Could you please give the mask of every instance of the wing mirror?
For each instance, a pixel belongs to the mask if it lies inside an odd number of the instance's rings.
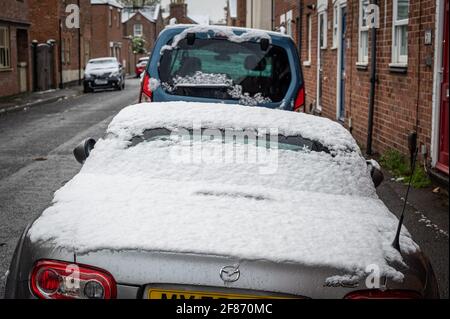
[[[95,139],[89,138],[79,144],[73,151],[75,159],[81,164],[84,164],[86,160],[89,156],[91,151],[93,150],[96,143]]]
[[[380,165],[374,160],[368,160],[366,162],[370,170],[370,174],[375,187],[377,188],[383,181],[384,179],[384,174],[382,173]]]

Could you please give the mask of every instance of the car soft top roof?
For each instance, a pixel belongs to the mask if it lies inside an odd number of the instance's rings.
[[[156,128],[163,128],[172,129],[178,127],[192,129],[199,124],[203,128],[226,129],[241,129],[261,131],[277,130],[277,133],[286,136],[300,136],[320,143],[331,151],[355,151],[359,152],[359,148],[351,134],[341,125],[331,120],[303,113],[297,113],[266,108],[214,103],[184,102],[164,102],[160,103],[144,103],[130,106],[122,110],[113,120],[109,126],[107,132],[115,135],[124,140],[129,140],[133,137],[140,135],[146,130]]]

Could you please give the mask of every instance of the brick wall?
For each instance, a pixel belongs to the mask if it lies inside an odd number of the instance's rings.
[[[17,94],[20,92],[18,68],[17,66],[18,60],[18,45],[20,45],[21,60],[30,64],[29,56],[26,52],[28,52],[27,43],[22,43],[18,44],[17,36],[18,32],[23,32],[27,33],[29,29],[29,0],[20,1],[14,0],[2,0],[0,14],[0,26],[7,27],[9,37],[10,59],[10,68],[0,69],[0,97],[8,96]],[[28,88],[30,90],[30,85],[29,80],[30,76],[29,67],[28,68],[27,76]]]
[[[377,65],[378,79],[376,87],[373,139],[373,150],[382,153],[389,149],[396,149],[407,154],[407,135],[414,129],[417,121],[418,127],[419,142],[426,145],[430,150],[431,132],[434,45],[424,45],[424,30],[435,28],[435,0],[410,0],[410,7],[408,33],[408,66],[404,74],[395,72],[390,68],[392,47],[392,0],[380,1],[381,24],[377,32]],[[359,1],[347,1],[347,46],[345,50],[346,62],[345,119],[343,123],[347,128],[351,127],[352,133],[361,146],[365,147],[367,135],[370,80],[370,68],[363,69],[357,68],[358,52],[358,15]],[[317,10],[307,5],[317,5],[317,1],[304,0],[302,21],[302,45],[301,56],[306,88],[306,108],[316,102],[318,22]],[[338,50],[333,47],[332,25],[333,21],[333,2],[329,0],[327,11],[327,48],[321,51],[323,71],[322,116],[337,120],[337,66]],[[298,10],[297,1],[276,1],[275,24],[278,28],[280,21],[280,15],[292,9],[295,17]],[[308,55],[307,14],[311,14],[312,22],[311,65],[305,65]],[[298,29],[293,37],[298,42]],[[426,65],[425,60],[431,60],[430,66]],[[370,43],[369,39],[369,64],[370,62]]]
[[[92,5],[91,8],[92,25],[91,46],[91,52],[92,58],[107,57],[112,55],[110,43],[114,43],[122,47],[118,50],[117,57],[120,62],[126,57],[126,52],[127,48],[125,39],[123,37],[123,25],[121,22],[121,12],[119,8],[113,7],[106,5]],[[111,24],[110,21],[110,13],[111,15]]]

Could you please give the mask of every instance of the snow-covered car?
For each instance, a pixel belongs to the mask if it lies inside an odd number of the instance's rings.
[[[148,64],[149,58],[147,57],[143,57],[139,59],[137,65],[136,63],[135,70],[136,78],[139,78],[146,68],[147,64]]]
[[[83,83],[84,93],[92,92],[97,89],[104,89],[113,88],[117,90],[121,90],[125,88],[125,72],[122,65],[118,61],[115,57],[108,57],[104,58],[98,58],[89,60],[85,68],[84,75]]]
[[[291,37],[280,33],[246,28],[215,26],[171,25],[161,32],[156,42],[148,63],[140,93],[139,101],[156,102],[178,101],[238,104],[296,111],[304,111],[305,97],[305,90],[302,71],[297,48]]]
[[[372,177],[377,164],[368,165],[351,134],[336,122],[307,114],[235,105],[172,102],[134,105],[123,109],[111,122],[104,137],[97,142],[90,138],[74,149],[75,159],[84,164],[80,172],[56,192],[51,206],[26,228],[18,244],[10,266],[6,289],[6,298],[138,298],[163,299],[218,298],[435,298],[439,296],[435,276],[428,260],[405,228],[401,228],[399,251],[393,244],[399,222],[378,197]]]

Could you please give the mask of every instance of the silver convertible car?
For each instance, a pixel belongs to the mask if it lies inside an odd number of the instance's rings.
[[[75,157],[83,166],[80,172],[56,192],[51,206],[26,228],[17,246],[7,277],[6,298],[83,299],[139,298],[146,299],[182,299],[325,298],[369,299],[418,298],[438,298],[437,282],[430,264],[404,226],[399,234],[399,248],[393,244],[399,222],[377,196],[375,186],[380,183],[380,172],[375,161],[365,161],[353,137],[339,123],[306,114],[234,105],[171,102],[139,104],[124,108],[111,122],[104,137],[97,142],[89,138],[74,150]]]

